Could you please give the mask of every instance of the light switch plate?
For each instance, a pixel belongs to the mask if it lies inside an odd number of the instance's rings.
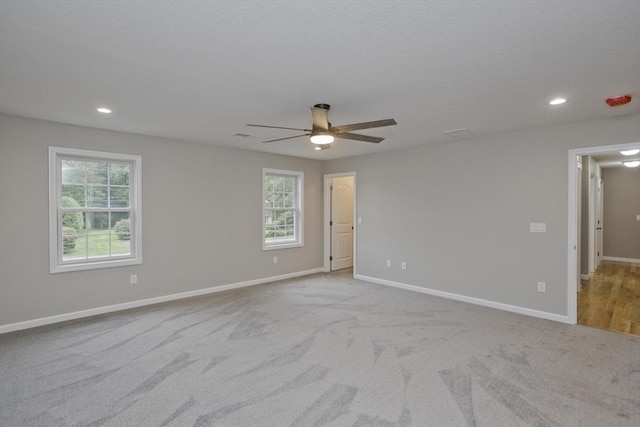
[[[546,231],[546,223],[542,222],[544,223],[530,223],[530,232],[535,233],[545,233]]]

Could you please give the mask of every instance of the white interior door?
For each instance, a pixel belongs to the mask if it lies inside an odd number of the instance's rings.
[[[596,270],[602,261],[603,257],[603,200],[604,184],[602,179],[598,179],[597,183],[596,196],[596,227],[595,231],[596,251]]]
[[[353,177],[349,176],[332,178],[331,187],[331,218],[330,222],[331,232],[331,271],[353,267]]]

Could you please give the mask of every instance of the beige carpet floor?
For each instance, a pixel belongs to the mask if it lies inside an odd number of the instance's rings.
[[[640,426],[640,338],[538,319],[358,281],[345,274],[317,275],[11,333],[0,336],[0,426],[347,426],[352,427],[421,426]]]

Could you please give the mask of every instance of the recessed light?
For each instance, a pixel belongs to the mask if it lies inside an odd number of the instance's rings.
[[[624,150],[620,151],[620,153],[626,156],[634,155],[640,153],[640,149],[632,149],[628,150]]]
[[[557,98],[552,100],[548,103],[551,105],[559,105],[564,104],[567,100],[564,98]]]
[[[637,161],[627,161],[623,162],[624,166],[631,168],[634,168],[640,166],[640,161],[636,160]]]
[[[104,107],[101,107],[96,109],[97,111],[104,114],[109,114],[113,112],[109,109]]]

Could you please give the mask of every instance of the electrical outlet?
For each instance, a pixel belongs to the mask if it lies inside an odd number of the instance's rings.
[[[407,263],[403,261],[401,264],[401,268],[402,270],[406,270],[407,268]]]
[[[137,284],[137,274],[131,274],[130,277],[130,284],[132,285]]]
[[[277,264],[278,262],[278,258],[277,256],[273,256],[273,264]]]
[[[537,284],[537,288],[538,292],[542,292],[542,293],[546,292],[546,283],[544,282],[538,282]]]
[[[391,268],[392,265],[391,260],[392,259],[387,259],[386,262],[386,266],[387,268]]]

